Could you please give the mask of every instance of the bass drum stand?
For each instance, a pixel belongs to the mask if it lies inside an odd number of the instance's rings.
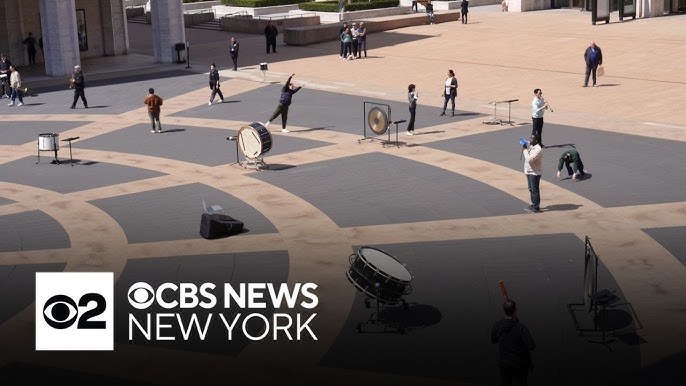
[[[364,302],[365,308],[369,309],[374,306],[375,310],[370,316],[368,320],[364,322],[358,322],[356,329],[358,333],[392,333],[405,334],[409,330],[401,323],[387,320],[384,316],[384,310],[391,308],[387,304],[380,302],[378,299],[380,284],[375,282],[375,286],[377,293],[377,298],[365,298]],[[409,306],[405,299],[400,299],[400,306],[406,311],[408,310]]]
[[[270,165],[265,162],[264,163],[264,158],[263,156],[259,156],[255,158],[251,158],[247,157],[246,158],[245,162],[241,164],[239,161],[238,164],[242,166],[246,169],[257,170],[255,171],[260,171],[264,169],[269,169]]]

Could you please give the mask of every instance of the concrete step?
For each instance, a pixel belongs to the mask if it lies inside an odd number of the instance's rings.
[[[127,21],[133,23],[147,24],[147,20],[146,16],[142,15],[144,16],[138,16],[127,18]]]
[[[189,26],[189,28],[203,29],[210,30],[221,30],[221,22],[217,20],[213,20],[213,21],[206,22],[198,24],[193,26]]]

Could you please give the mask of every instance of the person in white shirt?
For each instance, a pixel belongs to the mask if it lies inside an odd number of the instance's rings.
[[[442,111],[439,115],[444,117],[447,106],[448,101],[451,101],[451,105],[452,109],[451,116],[454,116],[455,108],[455,100],[457,92],[458,84],[454,71],[451,68],[448,72],[448,76],[446,80],[443,94],[444,98],[444,103]]]
[[[533,123],[532,136],[536,136],[537,140],[541,147],[545,147],[542,143],[542,139],[543,117],[545,110],[549,109],[547,102],[543,99],[542,90],[537,87],[534,91],[534,97],[531,104],[532,112],[532,119]]]
[[[543,156],[542,149],[536,137],[532,135],[528,142],[523,142],[523,149],[522,153],[524,158],[524,172],[527,178],[528,188],[530,192],[531,205],[525,209],[526,212],[531,213],[536,213],[540,212],[540,182],[543,170],[542,164]]]
[[[417,101],[418,97],[418,93],[414,84],[410,84],[408,87],[408,98],[410,115],[410,119],[408,123],[407,130],[407,135],[414,135],[414,127],[416,111]]]
[[[11,96],[11,101],[8,106],[14,106],[16,98],[20,99],[16,106],[23,106],[23,93],[21,89],[21,80],[20,73],[16,69],[15,65],[11,65],[10,68],[11,72],[10,79],[10,84],[12,89]]]

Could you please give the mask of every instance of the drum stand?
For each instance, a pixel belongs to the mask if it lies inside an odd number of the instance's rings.
[[[53,148],[54,146],[54,160],[53,160],[49,163],[58,165],[60,164],[60,160],[58,158],[57,153],[58,155],[58,150],[56,142],[55,142]],[[37,156],[38,154],[38,159],[36,163],[37,164],[41,163],[40,162],[40,153],[41,151],[39,146]],[[49,151],[53,151],[51,150],[46,150]],[[54,138],[53,136],[53,140],[54,142]],[[70,151],[71,153],[71,149],[70,147]]]
[[[260,171],[264,169],[269,169],[269,164],[268,164],[263,160],[264,156],[259,156],[255,158],[250,158],[246,157],[246,161],[242,164],[241,165],[239,161],[239,165],[243,166],[246,169],[250,169]]]
[[[359,322],[356,328],[358,333],[392,333],[405,334],[408,330],[402,323],[392,322],[386,320],[383,315],[384,310],[388,307],[380,302],[378,298],[374,299],[368,297],[364,299],[365,308],[372,308],[372,302],[374,302],[376,310],[372,313],[367,321],[363,323]],[[400,299],[400,303],[404,310],[408,310],[408,304],[404,299]],[[378,292],[379,285],[377,282],[377,294]]]

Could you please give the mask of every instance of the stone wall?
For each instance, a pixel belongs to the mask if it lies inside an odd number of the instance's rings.
[[[257,19],[248,15],[246,16],[226,17],[221,19],[222,30],[233,32],[247,33],[252,34],[263,34],[269,20],[267,19]],[[295,18],[279,19],[272,20],[272,22],[277,28],[282,35],[286,29],[307,26],[316,26],[320,25],[320,16],[312,15]]]

